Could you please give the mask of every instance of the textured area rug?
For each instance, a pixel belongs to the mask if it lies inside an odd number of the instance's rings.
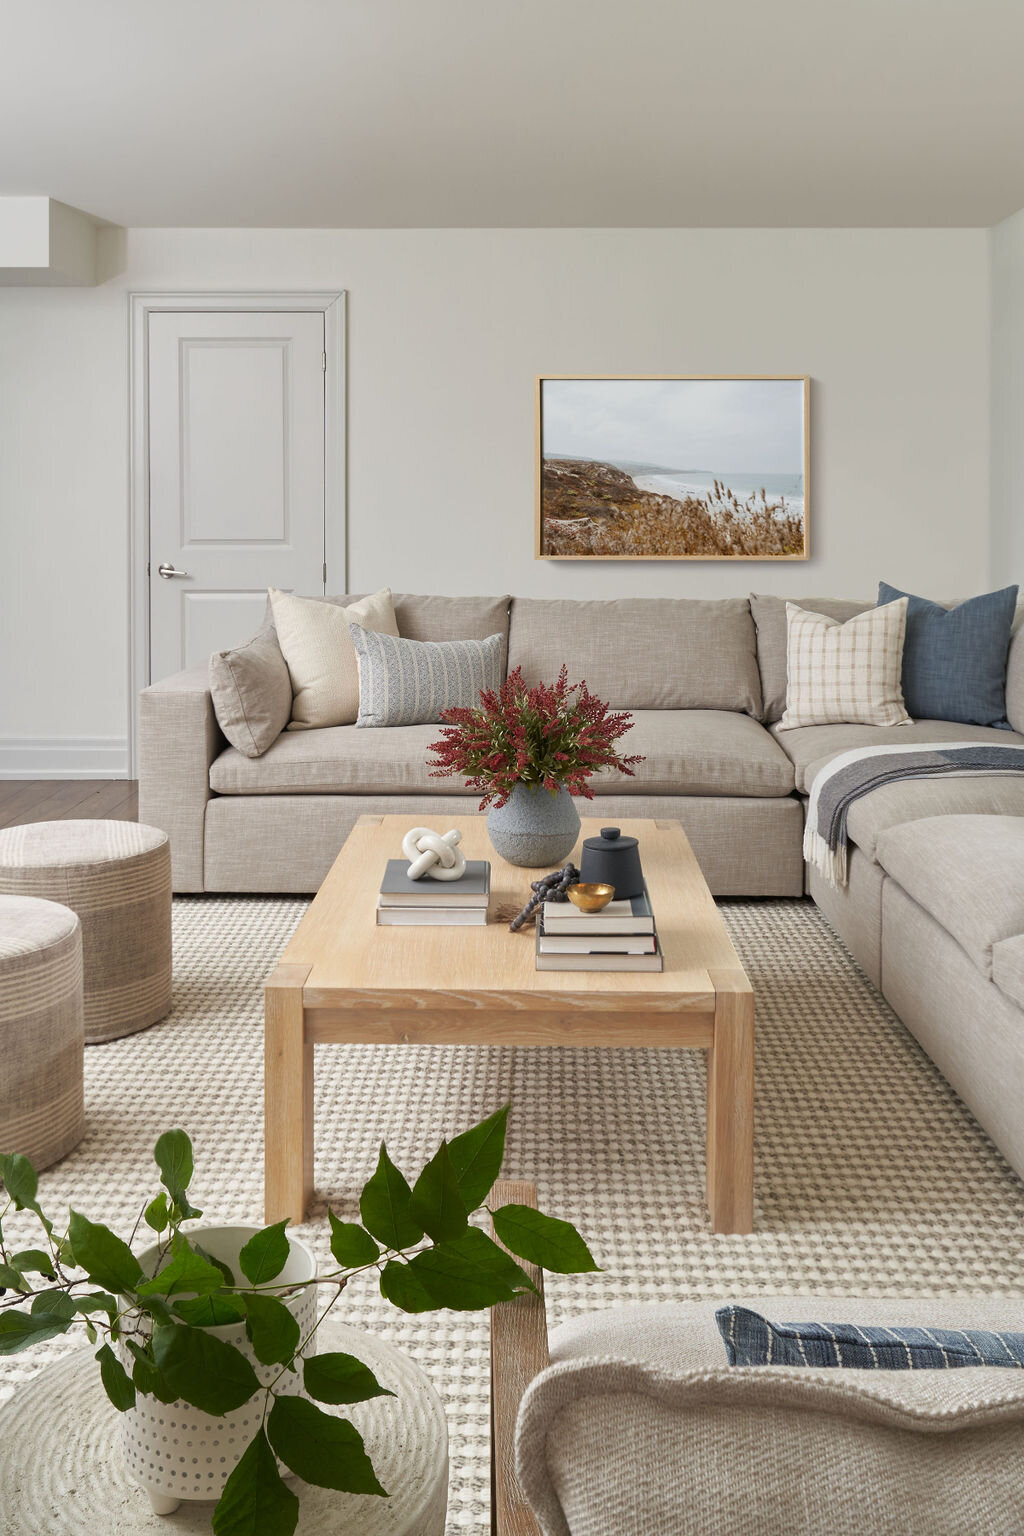
[[[315,1206],[302,1232],[326,1255],[326,1205],[350,1220],[382,1136],[399,1165],[415,1170],[440,1140],[512,1100],[505,1175],[537,1180],[542,1208],[576,1221],[604,1269],[597,1275],[551,1278],[547,1288],[550,1321],[621,1303],[778,1292],[879,1294],[1024,1293],[1024,1187],[808,902],[726,902],[724,915],[755,990],[758,1010],[755,1235],[713,1237],[703,1202],[704,1062],[702,1052],[339,1046],[317,1047]],[[95,1219],[130,1228],[157,1181],[150,1150],[162,1129],[182,1124],[196,1143],[194,1197],[209,1220],[262,1220],[262,982],[306,907],[292,898],[208,898],[175,901],[175,1001],[172,1016],[146,1033],[86,1050],[87,1135],[74,1153],[42,1177],[42,1201],[54,1213],[71,1203]],[[489,1530],[488,1326],[486,1314],[398,1315],[364,1280],[348,1292],[345,1320],[379,1331],[420,1363],[445,1400],[451,1435],[450,1533]],[[55,1343],[0,1362],[0,1397],[69,1346]]]

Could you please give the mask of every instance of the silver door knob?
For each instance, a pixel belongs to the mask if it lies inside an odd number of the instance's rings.
[[[164,579],[179,578],[188,577],[190,573],[186,571],[177,569],[171,564],[165,562],[158,565],[158,575]]]

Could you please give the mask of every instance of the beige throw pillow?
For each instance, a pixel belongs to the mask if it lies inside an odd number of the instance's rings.
[[[292,692],[288,670],[272,627],[261,631],[243,646],[212,654],[209,661],[210,690],[217,720],[226,739],[246,757],[255,758],[266,752],[287,725],[292,709]]]
[[[346,607],[313,598],[303,597],[271,588],[269,594],[278,641],[289,671],[293,696],[289,730],[301,730],[355,723],[359,708],[359,684],[357,660],[348,624],[356,623],[371,631],[398,636],[391,591],[387,587]]]
[[[786,709],[776,730],[832,723],[855,723],[883,726],[911,723],[904,704],[901,679],[908,599],[902,599],[864,612],[844,622],[787,603],[787,684]]]

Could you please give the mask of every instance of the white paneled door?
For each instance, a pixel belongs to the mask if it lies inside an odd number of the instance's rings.
[[[148,313],[147,380],[148,413],[150,679],[156,681],[184,667],[202,664],[212,651],[238,644],[259,629],[269,585],[314,595],[325,590],[325,319],[323,311],[156,311]]]

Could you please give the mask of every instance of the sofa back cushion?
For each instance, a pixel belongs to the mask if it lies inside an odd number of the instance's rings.
[[[1007,662],[1006,685],[1006,706],[1007,718],[1014,731],[1024,732],[1024,601],[1018,601],[1012,632]]]
[[[786,708],[787,672],[787,602],[792,602],[800,608],[825,615],[842,623],[876,605],[870,601],[842,600],[823,598],[788,598],[765,595],[751,594],[749,600],[757,638],[757,652],[763,703],[763,720],[770,724],[780,720]]]
[[[504,678],[509,627],[509,611],[511,600],[510,595],[453,597],[444,595],[392,594],[399,636],[404,639],[431,642],[451,640],[484,640],[498,633],[502,638],[501,674]],[[356,601],[355,595],[329,596],[326,601],[346,606]]]
[[[508,668],[521,667],[527,685],[555,680],[564,661],[572,682],[584,678],[591,691],[615,709],[715,709],[761,715],[761,695],[754,628],[747,599],[706,600],[645,598],[610,600],[512,599]]]

